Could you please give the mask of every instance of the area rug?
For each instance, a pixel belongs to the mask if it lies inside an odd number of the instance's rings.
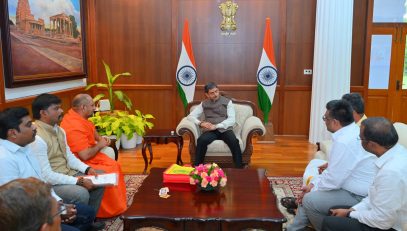
[[[299,196],[301,192],[302,180],[303,182],[302,177],[268,177],[274,193],[276,195],[278,207],[282,214],[287,218],[287,222],[282,225],[284,229],[287,225],[292,223],[293,221],[294,216],[291,214],[287,212],[286,208],[285,208],[281,205],[280,200],[281,198],[289,196],[290,197],[294,197]]]
[[[284,215],[288,221],[283,227],[292,222],[293,216],[287,212],[285,208],[281,206],[279,202],[282,197],[289,196],[296,196],[300,194],[301,192],[302,177],[268,177],[271,186],[276,196],[277,196],[278,206],[280,210]],[[146,175],[125,175],[125,180],[127,191],[127,197],[128,205],[132,204],[134,194],[135,194],[145,178],[148,176]],[[106,222],[106,228],[103,230],[110,231],[119,231],[123,230],[123,222],[119,217],[115,217],[115,218],[103,220]],[[144,228],[140,230],[146,231],[155,230],[160,230],[153,228]]]

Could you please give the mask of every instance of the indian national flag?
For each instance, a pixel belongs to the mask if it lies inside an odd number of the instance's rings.
[[[258,91],[258,103],[260,108],[263,112],[264,117],[263,119],[265,124],[268,124],[268,119],[269,113],[271,109],[276,88],[278,76],[277,71],[274,53],[272,38],[272,33],[270,27],[270,20],[268,17],[266,20],[266,26],[263,47],[261,58],[257,73]]]
[[[188,25],[188,21],[185,19],[182,40],[182,47],[180,56],[177,68],[176,76],[177,82],[177,88],[182,101],[185,108],[189,102],[193,101],[197,76],[196,70],[196,66],[193,53],[192,46],[190,39]]]

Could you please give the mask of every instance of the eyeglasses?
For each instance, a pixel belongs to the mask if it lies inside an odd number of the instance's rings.
[[[364,138],[358,137],[357,140],[365,142],[369,142],[370,141]]]

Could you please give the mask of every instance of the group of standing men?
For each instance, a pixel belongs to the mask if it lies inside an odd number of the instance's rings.
[[[287,226],[287,231],[306,230],[310,223],[315,230],[407,230],[407,179],[407,149],[398,143],[398,135],[392,123],[383,117],[376,117],[366,118],[363,112],[363,100],[358,93],[345,94],[340,100],[333,100],[327,103],[323,120],[327,128],[332,134],[332,147],[328,157],[328,161],[319,167],[321,173],[311,176],[307,175],[309,182],[303,186],[303,192],[297,199],[298,207],[293,223]]]
[[[102,218],[114,217],[124,212],[127,208],[125,183],[119,164],[100,151],[111,143],[107,137],[99,136],[93,124],[87,120],[92,114],[95,108],[92,98],[86,94],[80,94],[74,97],[72,107],[64,117],[60,99],[56,95],[42,94],[35,98],[32,104],[32,112],[35,122],[31,118],[27,109],[19,107],[6,109],[0,113],[0,185],[6,188],[10,185],[20,185],[22,189],[28,189],[30,184],[41,184],[31,179],[24,183],[24,180],[13,181],[20,178],[28,178],[32,177],[52,185],[52,193],[53,197],[50,201],[56,200],[66,212],[62,217],[62,230],[98,230],[104,228],[104,222],[94,222],[95,217]],[[118,186],[101,187],[93,184],[91,180],[84,178],[85,175],[97,175],[101,173],[116,173],[118,177]],[[18,224],[0,224],[4,228],[17,229],[6,225],[23,225],[22,221]],[[20,198],[29,197],[30,192],[26,191]],[[1,206],[7,207],[8,200],[4,200]],[[48,219],[46,223],[52,223],[52,219]],[[8,216],[12,217],[12,211],[10,210]],[[59,125],[62,119],[61,128]]]

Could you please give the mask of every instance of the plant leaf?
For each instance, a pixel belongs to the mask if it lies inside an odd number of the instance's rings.
[[[103,93],[97,95],[93,98],[93,102],[97,102],[98,101],[105,96]]]
[[[125,73],[116,74],[112,79],[112,83],[114,83],[117,79],[118,78],[121,76],[128,77],[132,76],[131,75],[131,73],[127,72],[123,72]]]
[[[129,108],[127,109],[131,110],[133,104],[132,103],[130,99],[125,93],[120,90],[116,90],[115,92],[114,90],[114,93],[118,100],[125,104],[126,108]]]
[[[112,76],[110,67],[102,60],[105,70],[109,85],[113,84],[112,83],[113,76]]]

